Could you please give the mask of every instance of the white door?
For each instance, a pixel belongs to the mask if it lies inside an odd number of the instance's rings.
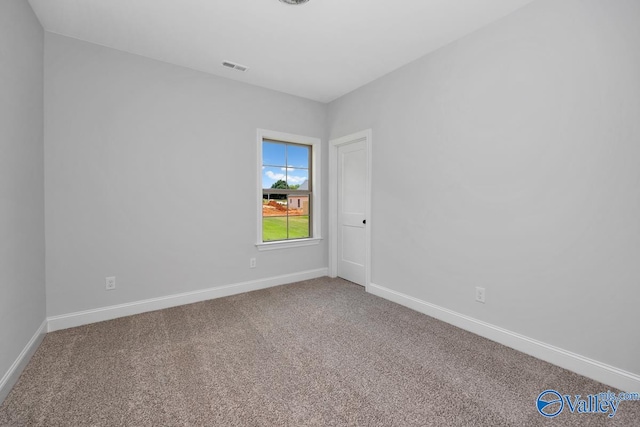
[[[366,224],[366,192],[367,164],[366,145],[364,139],[347,144],[338,147],[337,224],[337,272],[340,277],[361,285],[365,286],[366,238],[365,228]]]

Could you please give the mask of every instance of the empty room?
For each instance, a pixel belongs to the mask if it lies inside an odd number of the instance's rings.
[[[0,426],[640,426],[640,0],[0,0]]]

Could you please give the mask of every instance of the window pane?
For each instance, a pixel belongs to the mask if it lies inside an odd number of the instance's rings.
[[[299,169],[287,168],[286,172],[287,176],[286,180],[289,188],[294,189],[301,189],[308,190],[308,182],[309,174],[307,169]]]
[[[286,182],[286,173],[285,168],[275,167],[268,167],[264,166],[262,170],[262,181],[263,189],[278,188],[287,189]]]
[[[309,215],[304,215],[302,216],[289,216],[289,239],[306,238],[310,237],[309,230]]]
[[[309,165],[310,146],[302,146],[289,144],[287,147],[287,167],[301,168],[308,169]]]
[[[263,241],[267,242],[268,241],[283,240],[287,239],[287,216],[281,217],[263,217]]]
[[[291,216],[296,216],[309,215],[309,195],[288,195],[288,214]]]
[[[262,152],[263,165],[279,166],[284,167],[286,164],[286,145],[283,143],[279,143],[269,142],[263,141],[262,149],[263,153]]]
[[[263,195],[263,201],[262,210],[263,216],[287,216],[287,202],[286,195],[273,194],[271,195]]]

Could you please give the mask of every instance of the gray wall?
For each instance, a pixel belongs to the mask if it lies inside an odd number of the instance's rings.
[[[45,319],[44,195],[43,172],[43,31],[28,3],[22,0],[1,0],[0,5],[0,379],[5,374]]]
[[[640,374],[640,191],[640,3],[636,0],[596,1],[590,0],[539,0],[508,17],[384,77],[331,103],[328,110],[329,137],[335,138],[371,127],[373,131],[372,282],[634,373]],[[474,286],[486,287],[486,305],[474,302]]]
[[[221,78],[49,33],[45,37],[45,173],[47,261],[47,313],[51,316],[302,271],[327,267],[326,243],[311,247],[263,252],[256,251],[257,174],[256,133],[257,128],[324,138],[327,105]],[[106,292],[104,284],[105,276],[117,277],[117,290]],[[249,269],[249,257],[257,257],[257,269]]]

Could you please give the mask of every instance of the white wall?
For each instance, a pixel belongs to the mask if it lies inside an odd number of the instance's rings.
[[[329,104],[328,121],[330,139],[368,128],[373,128],[372,282],[373,283],[640,375],[640,58],[640,1],[539,0],[510,16],[347,95]],[[486,287],[487,304],[474,302],[474,286]]]
[[[45,319],[44,195],[43,182],[43,30],[27,2],[22,0],[2,0],[0,4],[0,378],[10,381],[6,374]],[[0,386],[0,403],[11,385],[2,381]]]
[[[45,37],[45,170],[47,274],[47,314],[51,316],[326,267],[327,253],[326,243],[311,247],[261,252],[256,251],[256,210],[257,196],[256,128],[324,138],[326,105],[248,85],[49,33]],[[105,276],[117,277],[117,290],[106,292],[104,284]],[[249,257],[257,257],[257,269],[249,269]]]

